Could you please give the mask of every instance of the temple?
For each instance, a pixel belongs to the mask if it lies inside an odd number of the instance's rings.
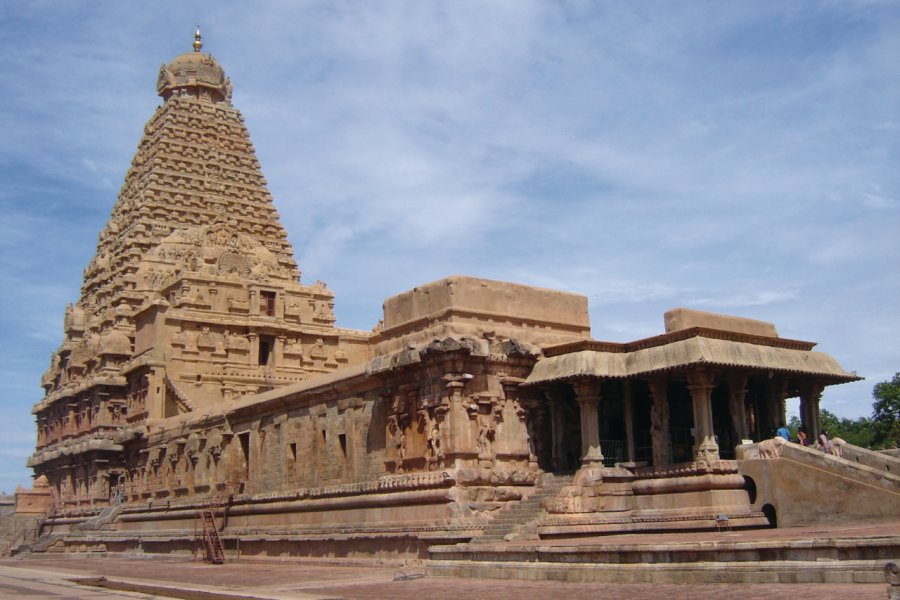
[[[773,525],[776,511],[787,517],[788,500],[766,497],[765,471],[751,475],[744,451],[771,437],[785,421],[785,399],[799,396],[803,423],[813,440],[819,430],[819,402],[826,387],[860,379],[810,342],[781,338],[772,323],[681,308],[665,313],[661,335],[623,344],[592,339],[585,295],[462,276],[427,283],[385,300],[383,320],[370,332],[336,327],[333,294],[324,283],[304,284],[240,113],[231,105],[231,83],[214,57],[203,52],[198,30],[193,50],[161,67],[156,85],[163,102],[149,121],[85,276],[79,300],[66,308],[63,340],[41,382],[46,395],[32,408],[37,422],[37,446],[29,461],[46,501],[42,541],[34,550],[191,553],[201,544],[211,558],[236,547],[245,555],[425,556],[428,547],[501,541],[517,536],[545,539],[628,531],[712,528],[724,518],[735,528]],[[896,501],[883,510],[896,515]]]

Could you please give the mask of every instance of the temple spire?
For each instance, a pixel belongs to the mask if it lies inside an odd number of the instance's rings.
[[[195,52],[200,52],[203,45],[202,41],[202,37],[199,25],[198,25],[195,30],[193,46]]]

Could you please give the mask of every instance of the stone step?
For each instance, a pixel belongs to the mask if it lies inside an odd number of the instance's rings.
[[[605,541],[601,538],[570,540],[563,544],[517,542],[535,539],[526,533],[504,538],[492,535],[477,545],[435,546],[429,547],[428,575],[476,578],[559,580],[603,583],[879,583],[884,581],[884,564],[900,555],[900,535],[873,533],[835,535],[830,532],[804,537],[793,532],[774,538],[768,530],[748,530],[732,537],[713,532],[706,537],[669,534],[647,536],[647,540]]]
[[[484,528],[482,534],[471,541],[476,544],[484,544],[499,543],[505,541],[509,535],[514,533],[536,538],[536,528],[528,526],[546,513],[543,507],[544,500],[554,497],[565,487],[571,484],[571,477],[547,477],[542,482],[542,486],[534,490],[528,498],[511,505],[500,510]]]

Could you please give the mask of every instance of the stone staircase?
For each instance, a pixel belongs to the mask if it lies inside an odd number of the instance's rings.
[[[103,529],[117,518],[122,508],[119,504],[102,509],[99,514],[80,523],[71,526],[70,530],[74,532],[95,531]]]
[[[544,474],[539,487],[528,498],[500,510],[496,516],[485,527],[482,535],[473,539],[471,544],[488,544],[502,542],[512,539],[522,540],[529,539],[538,539],[536,523],[539,519],[547,514],[542,504],[545,499],[556,496],[564,487],[572,484],[573,475],[564,475]]]

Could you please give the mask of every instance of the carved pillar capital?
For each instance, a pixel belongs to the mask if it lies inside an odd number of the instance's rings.
[[[500,383],[504,393],[504,398],[512,400],[518,400],[518,395],[519,387],[525,380],[521,378],[507,377],[500,378]]]
[[[601,399],[600,382],[592,379],[587,380],[579,380],[572,383],[576,398],[579,403],[586,402],[590,402],[597,403]]]

